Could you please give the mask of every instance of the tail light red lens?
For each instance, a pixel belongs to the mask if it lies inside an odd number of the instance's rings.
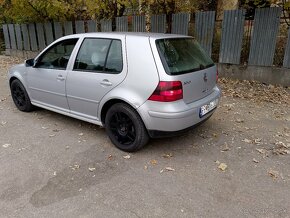
[[[154,101],[165,102],[169,102],[176,101],[182,99],[183,99],[183,94],[182,83],[179,81],[160,81],[157,87],[153,93],[149,98],[148,100]]]

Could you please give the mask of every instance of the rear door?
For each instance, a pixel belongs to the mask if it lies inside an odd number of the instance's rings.
[[[198,43],[194,39],[190,38],[168,38],[166,39],[160,39],[156,40],[156,44],[161,61],[165,71],[166,75],[161,75],[161,79],[168,79],[177,81],[181,81],[183,85],[183,98],[186,103],[190,103],[200,99],[210,94],[215,86],[216,84],[216,68],[213,62],[209,56],[205,53]]]
[[[125,51],[124,38],[115,39],[105,38],[86,38],[84,39],[77,55],[72,69],[68,71],[66,86],[66,92],[69,106],[71,113],[85,118],[98,120],[97,114],[100,100],[111,90],[123,81],[127,73],[127,69],[125,64]]]

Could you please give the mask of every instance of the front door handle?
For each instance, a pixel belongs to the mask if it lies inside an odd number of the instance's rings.
[[[57,80],[62,81],[66,80],[65,79],[62,75],[58,75],[57,78]]]
[[[100,84],[104,86],[112,86],[113,85],[109,80],[105,79],[100,83]]]

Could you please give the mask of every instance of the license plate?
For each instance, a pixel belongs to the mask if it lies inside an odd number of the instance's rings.
[[[202,106],[200,109],[200,110],[199,114],[200,118],[204,116],[211,111],[216,108],[219,100],[217,99],[214,100],[207,104]]]

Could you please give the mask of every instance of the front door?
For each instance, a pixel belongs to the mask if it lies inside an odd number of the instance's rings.
[[[75,39],[69,39],[61,41],[53,45],[38,58],[36,63],[34,67],[28,68],[27,78],[28,82],[28,88],[30,92],[30,97],[32,102],[38,104],[48,107],[64,111],[68,111],[68,105],[66,97],[65,88],[65,84],[67,76],[67,72],[66,68],[72,52],[78,40],[77,38]]]
[[[125,52],[125,46],[122,42],[122,38],[118,39],[90,38],[85,38],[75,59],[74,68],[68,71],[66,86],[66,90],[68,102],[71,113],[89,119],[98,120],[97,113],[100,100],[111,90],[123,81],[126,75],[125,59],[125,55],[122,54]]]

